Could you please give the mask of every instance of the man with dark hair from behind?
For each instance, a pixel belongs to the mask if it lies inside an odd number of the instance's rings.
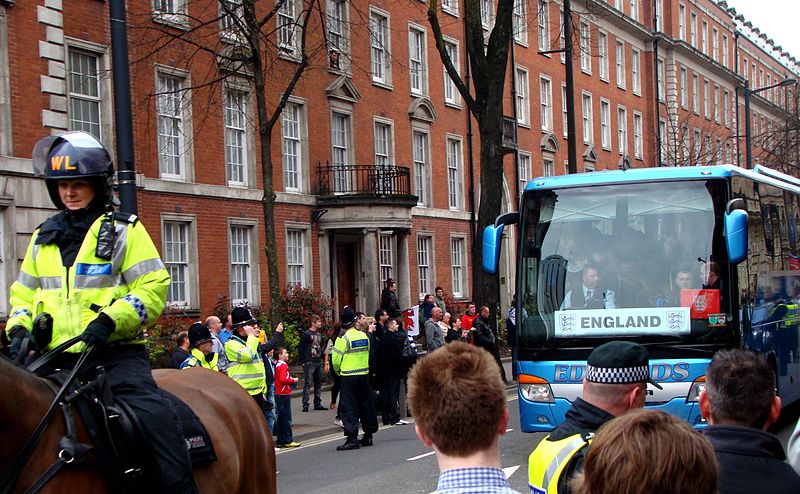
[[[714,448],[720,467],[720,494],[763,492],[776,494],[800,492],[800,478],[785,461],[786,457],[779,439],[766,430],[779,419],[781,408],[781,399],[775,395],[775,376],[772,369],[763,357],[750,351],[735,349],[719,351],[713,358],[706,371],[706,388],[699,396],[699,404],[702,415],[710,424],[703,432]]]
[[[491,355],[482,349],[462,342],[452,342],[420,360],[414,367],[409,376],[408,400],[416,421],[415,426],[416,432],[423,444],[435,450],[440,472],[436,493],[473,492],[511,494],[518,492],[511,488],[501,468],[499,445],[499,437],[505,433],[509,418],[504,387],[498,368]],[[476,405],[481,412],[476,413]]]

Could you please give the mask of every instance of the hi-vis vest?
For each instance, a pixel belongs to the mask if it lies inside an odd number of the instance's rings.
[[[229,362],[227,369],[228,376],[238,383],[251,395],[263,394],[266,390],[266,375],[264,365],[258,351],[259,340],[254,336],[248,336],[246,342],[237,336],[231,336],[224,345],[226,356]]]
[[[368,336],[365,333],[354,328],[350,328],[347,332],[336,340],[333,350],[332,358],[334,371],[341,376],[365,375],[369,373],[369,362],[370,344]]]
[[[194,348],[191,350],[191,354],[180,366],[180,370],[196,367],[201,367],[215,371],[219,371],[218,360],[218,355],[214,352],[211,362],[207,362],[204,354],[198,348]]]
[[[529,457],[529,486],[532,494],[558,494],[558,483],[562,472],[576,453],[592,442],[593,435],[576,434],[558,441],[550,441],[548,436],[542,440]]]
[[[82,333],[88,324],[102,311],[115,322],[116,328],[109,338],[109,343],[119,341],[143,343],[144,329],[155,321],[164,309],[170,277],[148,233],[135,216],[116,213],[114,219],[116,235],[111,260],[94,257],[100,225],[107,215],[101,215],[91,226],[84,238],[73,265],[69,269],[63,266],[59,247],[54,243],[36,244],[39,228],[34,232],[17,279],[10,288],[11,314],[6,326],[8,332],[18,324],[31,332],[34,320],[40,313],[48,313],[54,318],[52,339],[45,349],[50,349]],[[76,344],[66,351],[81,352],[84,344]]]

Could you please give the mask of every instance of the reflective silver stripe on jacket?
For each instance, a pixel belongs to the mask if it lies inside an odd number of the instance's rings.
[[[547,466],[543,479],[542,487],[547,489],[557,472],[560,465],[566,460],[570,453],[586,443],[582,435],[578,435],[563,446]]]
[[[264,376],[264,374],[260,373],[242,374],[238,374],[234,373],[235,378],[238,379],[245,379],[260,378]]]
[[[126,284],[130,285],[134,281],[140,277],[145,275],[165,268],[162,259],[157,258],[142,261],[134,265],[122,273],[122,276]]]
[[[121,279],[119,275],[75,275],[74,288],[79,289],[108,288],[112,288],[120,285]]]
[[[347,375],[363,373],[368,373],[369,369],[367,368],[360,368],[362,369],[358,369],[345,371],[340,372],[340,375]]]
[[[125,258],[126,253],[127,241],[128,225],[123,223],[116,223],[116,238],[111,261],[112,263],[112,273],[119,273]]]
[[[61,289],[62,285],[62,281],[60,276],[50,276],[46,277],[41,277],[39,280],[42,289],[46,290],[50,290]]]
[[[35,290],[40,288],[40,278],[33,276],[28,274],[21,270],[16,281],[27,288],[31,290]]]

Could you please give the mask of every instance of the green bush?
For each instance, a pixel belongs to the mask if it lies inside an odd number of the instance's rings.
[[[325,296],[319,291],[295,284],[290,284],[282,291],[279,309],[284,325],[284,346],[289,350],[290,362],[295,363],[298,357],[297,349],[300,339],[300,334],[309,327],[311,316],[316,314],[323,318],[322,334],[326,334],[333,324],[333,300]]]
[[[145,333],[146,338],[145,340],[151,367],[158,368],[169,367],[171,354],[175,347],[177,334],[181,331],[187,330],[194,320],[183,313],[183,312],[167,309]]]

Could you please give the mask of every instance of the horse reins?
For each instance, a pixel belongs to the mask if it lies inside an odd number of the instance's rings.
[[[87,346],[83,351],[72,370],[56,394],[52,403],[21,451],[15,458],[0,480],[0,494],[8,494],[15,485],[24,468],[28,462],[51,420],[57,406],[61,406],[64,411],[67,422],[67,434],[59,443],[60,450],[56,459],[48,469],[25,494],[32,494],[36,492],[65,465],[73,462],[81,452],[74,441],[74,418],[70,426],[71,412],[67,411],[69,407],[62,403],[63,398],[76,378],[92,350],[94,346]],[[48,363],[64,350],[79,341],[80,337],[74,337],[50,351],[30,366],[28,370],[36,370]],[[71,438],[73,444],[69,444]]]

